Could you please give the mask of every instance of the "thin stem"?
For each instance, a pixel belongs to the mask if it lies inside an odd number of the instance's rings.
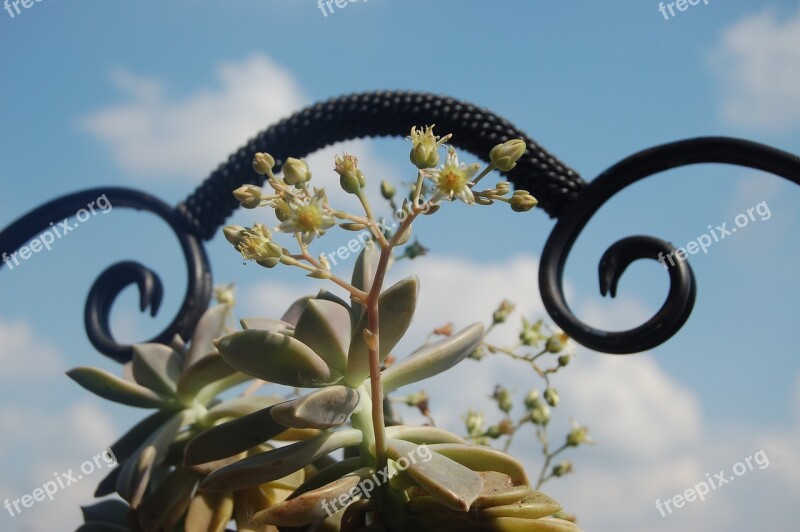
[[[495,167],[494,163],[490,163],[472,182],[474,187],[481,179],[487,175],[493,170],[495,169]]]
[[[545,454],[546,458],[539,476],[536,487],[536,490],[538,490],[546,480],[550,478],[550,477],[546,475],[552,461],[555,457],[570,446],[565,442],[562,446],[552,453],[547,452],[548,447],[545,442],[543,451]]]

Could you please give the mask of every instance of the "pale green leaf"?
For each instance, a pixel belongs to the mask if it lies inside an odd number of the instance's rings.
[[[428,493],[450,509],[467,512],[483,490],[484,479],[480,474],[476,473],[452,460],[434,452],[420,452],[419,446],[405,441],[390,439],[387,443],[387,453],[389,457],[396,461],[404,460],[407,465],[406,471]]]
[[[378,301],[379,318],[378,323],[380,361],[384,360],[406,332],[412,320],[417,301],[419,284],[417,277],[409,277],[399,282],[380,294]],[[363,332],[368,326],[368,316],[365,312],[353,333],[349,351],[346,376],[346,382],[354,387],[362,384],[369,375],[369,349],[363,337]]]
[[[147,408],[161,408],[169,405],[169,398],[142,386],[117,377],[106,371],[91,367],[79,367],[68,371],[67,375],[81,386],[95,394],[111,401],[136,407]]]
[[[226,304],[220,304],[212,307],[205,311],[198,322],[192,337],[189,350],[186,356],[185,364],[185,368],[189,368],[207,355],[215,353],[216,351],[212,342],[224,334],[225,323],[227,318],[231,311],[231,306]]]
[[[338,385],[322,388],[303,397],[276,405],[271,411],[272,417],[283,426],[294,428],[307,428],[328,429],[345,423],[359,402],[359,394],[356,390]]]
[[[218,491],[237,490],[255,486],[274,481],[302,468],[335,450],[360,444],[362,436],[360,431],[353,429],[347,429],[334,432],[323,433],[316,437],[278,448],[262,454],[244,459],[214,472],[202,482],[201,488],[210,491]]]
[[[432,344],[425,346],[406,358],[395,364],[383,372],[382,380],[385,393],[390,392],[402,386],[420,381],[443,372],[453,367],[473,352],[482,342],[484,335],[484,328],[482,324],[476,323],[456,333]]]
[[[158,393],[169,396],[175,394],[176,384],[181,372],[183,363],[181,356],[170,347],[155,343],[133,345],[132,373],[137,383]]]
[[[225,361],[238,371],[271,382],[297,387],[322,387],[338,379],[340,375],[332,373],[330,368],[316,353],[303,343],[284,334],[251,329],[231,334],[217,341],[216,345]]]
[[[347,309],[340,304],[329,301],[317,299],[311,299],[299,319],[293,337],[305,344],[321,357],[328,365],[342,373],[345,371],[347,363],[347,352],[350,344],[351,326],[350,315]]]

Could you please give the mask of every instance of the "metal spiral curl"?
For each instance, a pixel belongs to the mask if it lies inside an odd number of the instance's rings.
[[[552,319],[571,337],[584,346],[604,353],[623,354],[636,353],[658,346],[674,335],[688,319],[695,301],[696,285],[692,270],[686,261],[678,261],[668,269],[670,288],[664,304],[646,323],[625,331],[611,332],[595,329],[576,318],[567,304],[563,288],[563,270],[574,242],[593,215],[613,196],[626,187],[649,176],[671,169],[698,163],[724,163],[747,167],[772,173],[800,185],[800,157],[765,145],[738,139],[719,137],[704,137],[674,142],[642,151],[623,160],[602,173],[583,190],[574,204],[562,212],[545,246],[540,264],[539,285],[545,306]],[[604,254],[599,264],[600,294],[615,296],[617,283],[628,265],[639,259],[658,260],[660,252],[666,255],[676,250],[673,245],[653,237],[637,236],[623,239],[612,245]]]
[[[44,204],[17,220],[0,233],[0,250],[14,251],[50,227],[49,222],[72,218],[77,211],[104,194],[114,208],[123,207],[151,212],[167,222],[177,237],[186,261],[188,278],[187,290],[178,314],[166,328],[148,342],[168,343],[177,333],[186,338],[191,336],[197,322],[209,303],[211,291],[211,275],[207,257],[199,239],[188,231],[182,218],[177,210],[153,196],[136,190],[121,188],[96,188],[70,194]],[[115,264],[104,271],[93,284],[86,302],[84,318],[87,334],[94,347],[100,352],[119,362],[128,362],[132,356],[132,346],[117,342],[111,333],[109,324],[111,308],[118,295],[128,286],[136,284],[139,290],[141,311],[149,309],[152,315],[156,314],[160,306],[163,293],[163,286],[157,274],[139,263],[127,261]]]

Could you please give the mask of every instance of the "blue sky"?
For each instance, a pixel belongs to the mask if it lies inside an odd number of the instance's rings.
[[[313,0],[121,2],[47,0],[11,16],[0,13],[0,227],[43,202],[86,187],[123,186],[145,190],[172,204],[184,199],[220,161],[258,131],[314,101],[358,90],[410,89],[451,95],[489,108],[506,117],[589,180],[625,156],[654,144],[703,135],[734,135],[800,153],[800,10],[796,1],[703,1],[666,21],[653,0],[603,2],[359,0],[324,17]],[[586,530],[635,531],[789,529],[800,492],[800,377],[795,332],[800,191],[775,176],[713,164],[665,173],[630,188],[608,203],[583,232],[565,270],[571,306],[591,324],[616,329],[641,324],[659,307],[668,287],[662,267],[656,263],[634,264],[624,276],[616,301],[598,296],[595,266],[606,247],[632,234],[656,235],[681,246],[764,201],[771,214],[690,259],[699,284],[696,308],[688,323],[671,341],[650,352],[621,358],[584,351],[556,382],[564,397],[555,434],[570,414],[589,425],[600,445],[572,454],[577,473],[546,489],[580,517]],[[99,452],[145,413],[96,401],[62,374],[73,365],[116,366],[94,352],[82,328],[84,297],[98,274],[118,260],[137,259],[160,273],[168,291],[158,319],[139,316],[132,289],[119,298],[113,314],[115,332],[126,341],[144,339],[173,317],[184,291],[184,268],[176,244],[164,225],[145,214],[116,209],[90,218],[47,250],[0,276],[0,499],[16,498]],[[486,319],[500,298],[511,297],[528,317],[544,317],[536,283],[537,258],[554,223],[541,211],[516,216],[502,208],[474,208],[453,204],[419,224],[418,236],[433,252],[422,261],[399,265],[393,276],[415,273],[421,276],[423,297],[405,352],[430,329],[452,319],[458,326]],[[318,288],[299,273],[246,266],[219,236],[207,245],[216,282],[237,282],[240,315],[276,315],[295,297]],[[431,394],[437,421],[460,432],[459,416],[469,407],[492,410],[487,397],[498,380],[522,394],[538,381],[510,361],[466,362],[453,374],[422,384]],[[368,177],[399,183],[411,179],[405,140],[395,139],[338,146],[310,158],[313,172],[336,188],[330,169],[333,154],[344,149],[359,155]],[[0,516],[1,530],[39,530],[78,522],[77,505],[87,502],[98,478],[84,481],[16,517]],[[653,506],[762,449],[771,463],[664,518]],[[529,433],[512,448],[534,472],[538,463]],[[236,212],[237,223],[257,222],[265,212]],[[333,250],[345,237],[332,235],[316,251]]]

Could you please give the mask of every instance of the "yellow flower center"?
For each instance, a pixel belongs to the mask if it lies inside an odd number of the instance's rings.
[[[320,228],[322,221],[322,214],[317,206],[311,205],[307,205],[297,209],[296,216],[297,226],[304,232],[312,232]]]
[[[438,181],[439,188],[444,192],[451,194],[457,193],[465,186],[467,181],[465,172],[455,167],[450,167],[443,170]]]

